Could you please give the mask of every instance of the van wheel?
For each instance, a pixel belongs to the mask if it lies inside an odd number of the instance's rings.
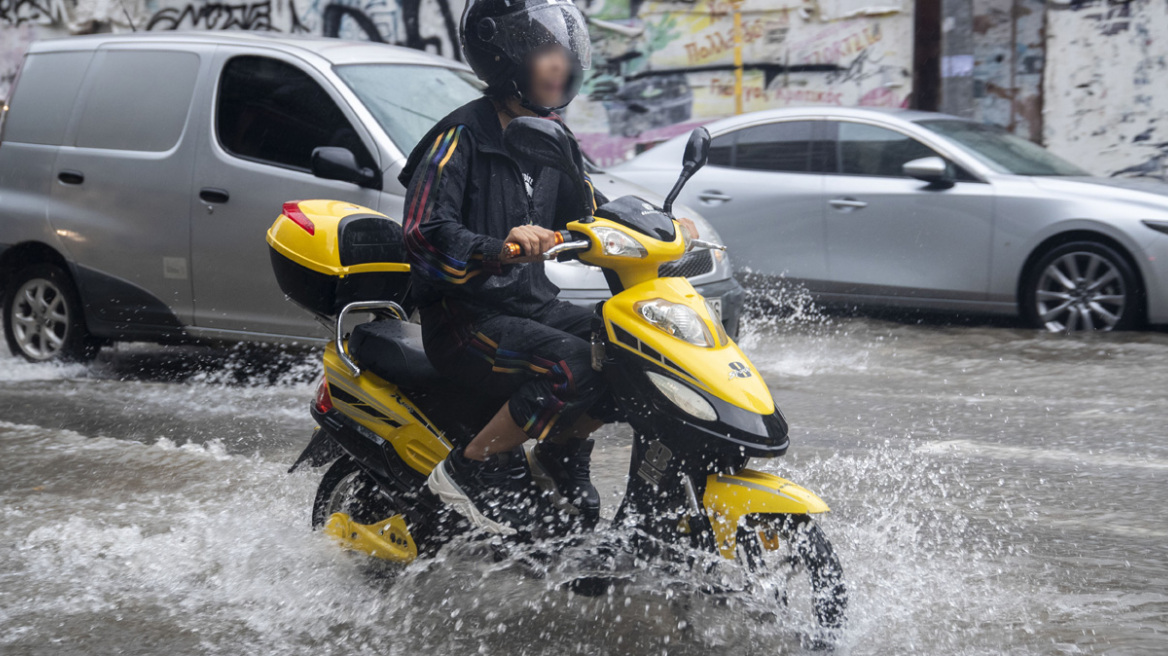
[[[34,362],[58,360],[86,362],[94,358],[100,344],[90,336],[85,327],[80,299],[68,274],[58,267],[50,264],[36,264],[17,271],[7,286],[3,306],[4,310],[3,319],[5,336],[12,354]]]

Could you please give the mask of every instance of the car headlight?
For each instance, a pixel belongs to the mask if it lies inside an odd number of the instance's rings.
[[[605,255],[622,257],[643,258],[647,256],[647,251],[637,240],[619,230],[603,227],[596,227],[591,231],[599,239],[603,251]]]
[[[683,383],[667,376],[652,372],[646,372],[650,380],[656,388],[678,408],[696,418],[712,422],[718,418],[716,412],[710,403],[698,393]]]
[[[638,303],[635,308],[647,322],[665,332],[693,345],[709,348],[715,345],[713,338],[706,323],[698,313],[688,306],[667,301],[663,299],[654,299]]]

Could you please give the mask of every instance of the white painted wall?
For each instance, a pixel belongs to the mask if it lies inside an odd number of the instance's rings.
[[[1044,84],[1044,141],[1053,151],[1099,175],[1115,174],[1164,176],[1168,158],[1168,0],[1135,0],[1126,4],[1093,3],[1079,9],[1053,8],[1047,11],[1047,39]]]

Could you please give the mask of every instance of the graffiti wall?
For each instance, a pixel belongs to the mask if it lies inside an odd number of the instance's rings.
[[[735,108],[733,6],[723,0],[578,0],[589,19],[595,47],[594,64],[580,97],[567,116],[589,153],[604,164],[626,158],[642,146],[687,130],[701,122],[732,114]],[[911,90],[912,34],[911,5],[902,0],[746,0],[738,5],[743,30],[744,110],[811,104],[904,106]],[[6,97],[23,54],[34,40],[72,34],[131,30],[257,30],[383,41],[457,58],[457,25],[465,0],[233,0],[226,2],[199,0],[0,0],[0,98]]]
[[[1035,141],[1041,141],[1043,133],[1042,112],[1042,84],[1045,45],[1043,31],[1045,9],[1043,0],[972,0],[973,64],[973,107],[968,115],[976,120],[1004,127],[1016,134]]]
[[[583,98],[572,106],[569,117],[594,158],[606,163],[632,155],[639,145],[656,142],[714,118],[735,113],[733,6],[721,0],[699,0],[693,3],[626,0],[594,0],[587,8],[595,45],[592,73],[583,90]],[[911,10],[896,3],[875,5],[847,0],[814,3],[796,0],[747,0],[739,5],[743,35],[743,105],[745,111],[796,105],[823,104],[897,107],[906,105],[911,88],[912,36]]]
[[[1097,174],[1166,177],[1168,164],[1168,2],[1164,0],[1135,0],[1125,3],[1078,1],[1050,9],[1047,18],[1047,53],[1045,80],[1045,141],[1053,150]]]

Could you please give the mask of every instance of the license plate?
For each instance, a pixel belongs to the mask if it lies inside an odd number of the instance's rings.
[[[707,298],[706,300],[716,316],[715,317],[720,323],[722,320],[722,298]]]

